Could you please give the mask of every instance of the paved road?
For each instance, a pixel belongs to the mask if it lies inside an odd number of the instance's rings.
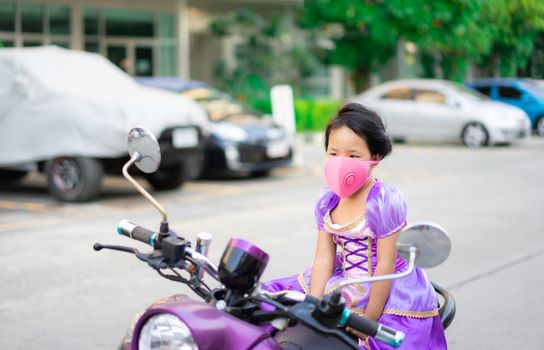
[[[540,335],[544,325],[544,303],[540,298],[544,277],[539,271],[544,259],[544,236],[541,211],[544,206],[544,140],[534,138],[521,145],[470,150],[460,146],[414,145],[395,145],[393,155],[381,164],[376,174],[384,181],[400,187],[409,203],[409,221],[430,220],[439,223],[449,231],[453,244],[452,255],[443,265],[427,271],[433,280],[453,291],[458,303],[457,317],[447,334],[451,349],[543,349],[544,343]],[[187,292],[186,288],[162,279],[133,257],[117,252],[92,252],[93,242],[140,245],[114,234],[115,224],[124,217],[151,228],[158,226],[160,215],[121,179],[107,179],[104,198],[94,203],[65,205],[52,201],[45,191],[43,178],[34,175],[19,187],[0,189],[0,349],[110,349],[118,344],[132,316],[156,299],[179,292]],[[191,182],[178,191],[160,194],[158,198],[169,212],[172,228],[193,240],[197,232],[206,231],[215,235],[210,258],[217,261],[229,237],[238,236],[256,243],[273,256],[263,278],[268,279],[298,272],[312,260],[315,239],[313,219],[313,205],[322,183],[321,166],[323,155],[318,145],[300,144],[298,167],[278,170],[268,179]]]

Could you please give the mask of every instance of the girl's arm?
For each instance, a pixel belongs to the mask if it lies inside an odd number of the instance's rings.
[[[386,237],[377,240],[377,265],[374,272],[374,276],[389,274],[394,273],[397,255],[396,242],[400,230]],[[372,282],[369,300],[368,304],[364,312],[365,316],[373,320],[377,321],[381,316],[391,288],[391,281]]]
[[[332,235],[324,231],[319,230],[314,260],[311,273],[310,292],[312,296],[320,298],[323,294],[327,282],[331,276],[333,271],[336,254],[336,245],[332,239]]]

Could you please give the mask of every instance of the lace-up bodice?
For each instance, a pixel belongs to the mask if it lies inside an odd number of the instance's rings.
[[[343,225],[333,223],[330,214],[330,210],[324,215],[324,229],[335,236],[333,236],[334,241],[341,250],[341,254],[342,270],[345,277],[350,278],[357,278],[372,275],[377,263],[376,252],[377,250],[375,233],[370,229],[364,216],[361,216]],[[397,271],[404,268],[407,264],[398,256],[396,267]],[[371,271],[369,274],[369,266]]]

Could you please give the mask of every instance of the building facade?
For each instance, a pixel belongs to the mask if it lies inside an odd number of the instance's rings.
[[[209,31],[209,24],[216,16],[241,8],[248,8],[263,16],[279,11],[288,15],[303,4],[303,0],[71,0],[0,0],[0,47],[28,47],[46,45],[55,45],[67,48],[99,53],[133,76],[174,76],[202,81],[211,84],[215,84],[214,69],[219,61],[231,67],[235,64],[237,37],[218,38]],[[308,95],[315,97],[326,97],[341,100],[356,93],[346,72],[341,67],[327,67],[323,66],[310,78],[304,82]],[[399,48],[399,54],[379,73],[372,76],[371,85],[395,78],[417,76],[413,64],[405,60],[405,50]]]
[[[213,61],[219,59],[229,60],[232,43],[227,39],[221,40],[213,37],[208,29],[209,22],[217,15],[242,7],[249,7],[258,12],[267,13],[272,9],[286,11],[302,4],[301,0],[223,0],[219,1],[205,0],[67,0],[0,0],[0,47],[26,47],[46,45],[55,45],[67,48],[99,53],[132,75],[147,76],[174,76],[197,79],[210,82],[213,69]]]

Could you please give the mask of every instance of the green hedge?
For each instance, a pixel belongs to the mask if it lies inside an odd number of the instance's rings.
[[[325,128],[327,123],[338,110],[341,106],[341,102],[334,100],[316,99],[296,98],[294,102],[295,106],[295,115],[297,132],[306,131],[323,131]],[[265,113],[271,114],[271,104],[270,100],[258,100],[251,103],[253,107],[258,109]]]

